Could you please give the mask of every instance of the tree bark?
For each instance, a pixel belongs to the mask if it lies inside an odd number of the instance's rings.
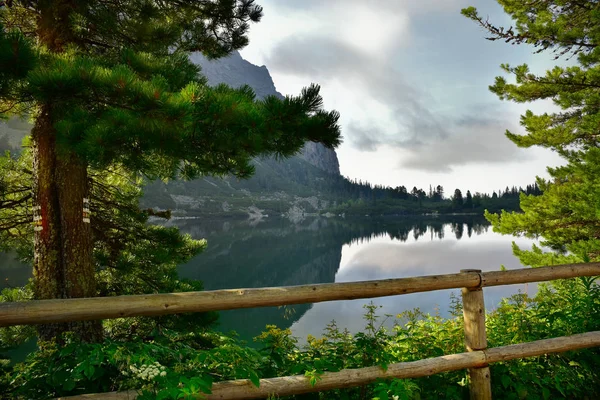
[[[32,132],[34,163],[33,167],[34,185],[34,200],[35,214],[38,219],[34,242],[34,291],[36,299],[44,299],[94,297],[96,293],[95,270],[92,256],[93,248],[92,233],[89,222],[84,222],[83,214],[84,200],[88,193],[87,165],[69,149],[58,146],[54,124],[57,113],[53,107],[61,107],[51,102],[40,105],[40,111]],[[68,44],[74,42],[70,22],[71,13],[77,8],[77,2],[72,0],[47,1],[39,2],[40,17],[37,22],[37,35],[41,44],[54,53],[61,53]],[[102,327],[100,321],[85,321],[43,325],[37,329],[41,340],[51,340],[66,331],[73,331],[84,341],[97,341],[102,339]]]
[[[34,291],[36,299],[45,299],[91,297],[96,296],[95,271],[92,255],[93,244],[90,224],[83,221],[83,203],[88,191],[87,166],[72,153],[58,149],[51,118],[52,108],[44,104],[32,130],[34,162],[34,206],[39,207],[37,213],[41,220],[35,233],[34,250]],[[38,330],[40,339],[49,340],[58,336],[65,331],[73,331],[84,341],[99,341],[102,337],[102,329],[100,321],[85,321],[68,323],[41,325]]]

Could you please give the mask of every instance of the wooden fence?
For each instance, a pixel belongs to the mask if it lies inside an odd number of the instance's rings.
[[[268,288],[222,290],[198,292],[33,301],[0,304],[0,326],[23,325],[140,316],[154,316],[190,312],[196,312],[320,302],[324,301],[378,297],[456,288],[462,289],[466,352],[410,362],[391,364],[385,372],[379,366],[324,373],[316,385],[311,387],[306,376],[295,376],[261,379],[259,387],[255,387],[247,378],[214,383],[208,399],[244,399],[265,398],[271,395],[282,396],[364,385],[381,378],[417,378],[451,370],[469,369],[471,399],[491,399],[490,363],[571,350],[600,346],[600,331],[488,349],[485,326],[485,308],[482,288],[486,287],[600,275],[600,263],[586,263],[502,271],[482,272],[478,270],[466,270],[453,274],[358,282],[308,285]],[[71,399],[135,399],[136,391],[103,393],[67,397]]]

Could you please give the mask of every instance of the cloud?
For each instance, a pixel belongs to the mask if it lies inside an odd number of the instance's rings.
[[[301,87],[313,82],[320,83],[326,107],[340,110],[342,131],[345,140],[338,154],[353,148],[364,152],[361,162],[366,170],[377,163],[378,152],[393,153],[390,164],[400,171],[407,170],[442,173],[457,171],[456,167],[487,164],[491,166],[525,160],[524,153],[502,134],[507,128],[514,130],[519,113],[506,104],[494,103],[495,108],[479,106],[497,100],[486,89],[504,56],[484,40],[479,29],[459,14],[460,8],[470,4],[469,0],[430,0],[410,1],[382,0],[374,6],[358,0],[346,0],[287,2],[264,0],[265,20],[255,28],[251,43],[262,43],[249,51],[269,68],[278,88],[285,93],[298,93]],[[501,7],[481,4],[482,11],[502,17]],[[386,176],[392,172],[392,167],[379,175]]]
[[[418,137],[414,137],[404,140],[384,132],[379,127],[368,126],[357,120],[352,120],[345,128],[345,134],[350,140],[353,147],[361,151],[370,152],[374,152],[381,146],[385,145],[400,148],[414,147],[423,144]]]
[[[507,127],[506,121],[516,121],[516,115],[505,115],[500,119],[496,108],[479,106],[470,108],[471,116],[458,117],[435,111],[441,105],[423,89],[414,87],[404,80],[401,74],[385,63],[377,63],[357,49],[333,38],[308,37],[293,37],[278,43],[267,63],[281,73],[313,79],[325,84],[332,81],[340,81],[348,96],[361,103],[360,108],[366,109],[370,107],[384,109],[377,118],[368,113],[356,115],[342,114],[343,133],[347,141],[355,148],[369,152],[375,151],[381,146],[389,146],[402,150],[398,167],[439,172],[451,172],[453,166],[482,163],[496,163],[522,160],[522,152],[502,134]]]
[[[409,1],[387,0],[380,0],[376,3],[376,7],[370,7],[376,12],[391,14],[406,13],[411,15],[415,14],[426,13],[445,12],[462,8],[472,3],[472,1],[466,0],[429,0]],[[329,0],[325,2],[322,0],[305,0],[301,1],[289,1],[277,2],[276,5],[282,9],[297,10],[333,9],[340,7],[351,9],[365,4],[364,0]]]
[[[454,121],[448,129],[452,132],[447,137],[440,140],[408,145],[404,147],[406,156],[401,159],[398,164],[398,168],[420,170],[434,172],[452,172],[454,167],[472,164],[495,163],[503,163],[524,160],[526,153],[502,134],[507,127],[506,120],[477,118]]]
[[[397,7],[394,1],[379,2],[376,7],[363,1],[343,1],[339,0],[327,1],[309,1],[296,2],[276,2],[271,5],[281,13],[286,14],[292,13],[302,16],[304,20],[310,20],[312,25],[317,21],[317,31],[321,37],[335,37],[351,46],[358,48],[376,57],[380,56],[383,52],[390,51],[408,41],[410,29],[410,16],[403,7]],[[312,30],[301,30],[301,32],[309,32]]]
[[[360,123],[353,120],[351,115],[342,115],[345,130],[344,134],[351,142],[365,140],[365,135],[355,125],[373,125],[369,130],[379,133],[380,137],[382,132],[395,131],[396,138],[386,137],[386,140],[414,142],[420,140],[424,137],[432,139],[445,138],[448,134],[443,124],[431,111],[429,106],[435,102],[428,94],[413,87],[404,80],[401,73],[393,69],[389,63],[378,62],[360,50],[334,38],[321,38],[314,36],[292,37],[277,43],[266,63],[282,74],[305,77],[326,84],[333,81],[341,82],[344,90],[351,97],[358,108],[373,107],[385,108],[386,112],[379,121],[365,117]]]
[[[523,160],[523,151],[519,149],[503,135],[509,121],[517,121],[517,115],[509,115],[505,109],[494,106],[466,104],[463,112],[469,112],[468,116],[456,116],[455,104],[444,104],[426,87],[413,86],[407,80],[402,71],[396,70],[391,62],[374,59],[360,49],[334,37],[320,37],[314,34],[289,37],[275,44],[266,63],[280,74],[318,81],[325,86],[337,85],[330,97],[340,98],[342,106],[342,128],[347,143],[361,151],[374,152],[383,145],[398,149],[398,168],[437,172],[452,172],[454,167],[472,164],[513,162]],[[440,112],[445,106],[451,112]]]

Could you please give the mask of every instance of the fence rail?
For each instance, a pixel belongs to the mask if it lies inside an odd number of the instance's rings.
[[[105,319],[140,316],[156,316],[189,312],[200,312],[321,302],[327,301],[371,298],[447,289],[474,288],[545,281],[578,277],[600,275],[600,263],[586,263],[511,270],[507,271],[473,272],[405,278],[356,282],[306,285],[282,287],[220,290],[196,292],[119,296],[95,298],[59,299],[4,303],[0,304],[0,327],[9,326]]]
[[[379,366],[324,373],[317,385],[311,386],[306,376],[295,376],[261,379],[258,388],[246,379],[214,383],[209,399],[242,399],[265,398],[273,394],[281,396],[364,385],[380,378],[413,378],[431,375],[442,372],[468,368],[471,381],[471,399],[491,399],[489,363],[564,351],[600,346],[600,331],[488,349],[485,328],[485,306],[483,300],[483,287],[535,282],[600,275],[600,263],[586,263],[502,271],[482,272],[478,270],[466,270],[453,274],[358,282],[308,285],[270,288],[219,290],[213,291],[73,299],[43,300],[0,304],[0,326],[6,326],[141,316],[153,316],[191,312],[198,312],[319,302],[335,300],[370,298],[456,288],[462,288],[465,341],[468,352],[410,362],[391,364],[385,372]],[[136,397],[136,391],[76,395],[64,399],[132,399]]]

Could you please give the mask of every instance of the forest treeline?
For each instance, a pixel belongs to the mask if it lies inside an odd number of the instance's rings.
[[[360,180],[344,178],[333,190],[339,196],[340,202],[331,210],[337,213],[355,214],[398,215],[433,213],[483,213],[485,209],[493,213],[501,210],[514,211],[520,211],[519,204],[521,194],[529,196],[538,196],[543,193],[537,182],[526,186],[526,188],[514,186],[494,191],[490,194],[478,192],[472,193],[469,189],[464,192],[457,188],[452,192],[447,193],[442,185],[430,186],[426,191],[415,186],[410,190],[404,185],[393,187],[374,184]]]

